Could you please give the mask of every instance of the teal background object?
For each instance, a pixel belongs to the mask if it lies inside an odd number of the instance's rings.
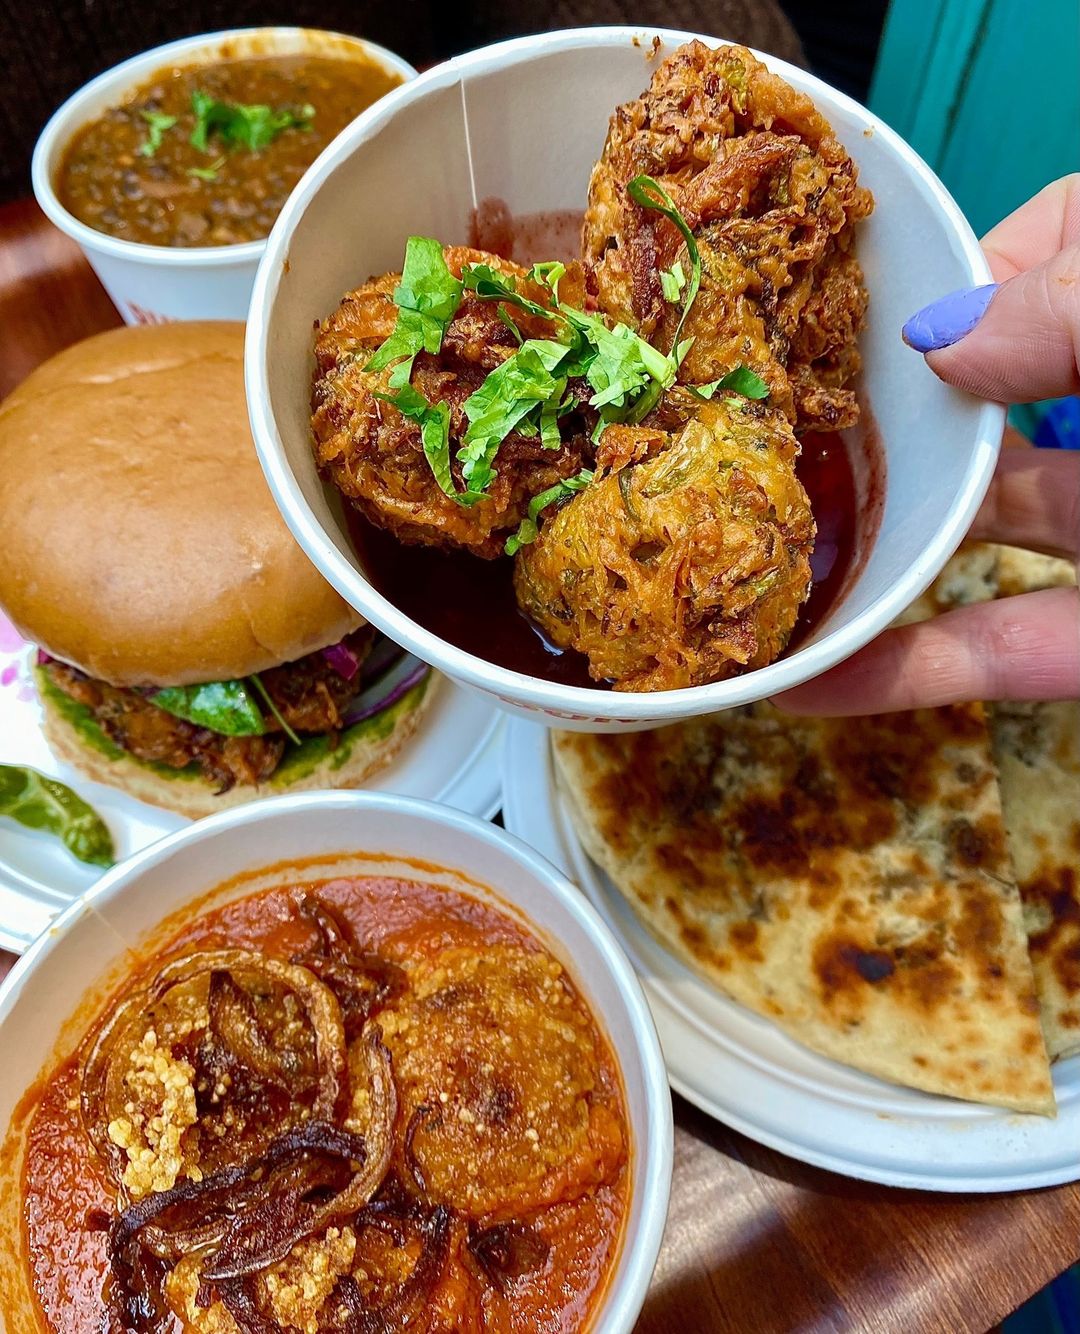
[[[1076,0],[891,0],[870,91],[869,107],[906,138],[940,175],[980,235],[1050,181],[1080,168],[1080,3]]]
[[[980,236],[1052,180],[1080,169],[1080,0],[891,0],[869,94],[869,106],[912,144],[938,173]],[[1037,434],[1045,414],[1042,407],[1023,405],[1012,409],[1010,420],[1029,437]]]

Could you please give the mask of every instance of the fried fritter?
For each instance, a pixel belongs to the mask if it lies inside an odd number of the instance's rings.
[[[745,364],[769,383],[771,402],[788,416],[798,432],[841,429],[854,423],[859,409],[848,384],[860,367],[854,340],[864,318],[868,297],[854,252],[854,224],[872,211],[872,195],[858,184],[855,166],[809,98],[791,88],[740,46],[711,49],[692,41],[659,66],[645,95],[615,110],[601,158],[593,170],[583,231],[583,256],[591,271],[601,309],[666,350],[674,337],[678,308],[664,300],[659,273],[678,259],[688,272],[686,250],[675,227],[662,215],[634,204],[624,187],[641,172],[651,175],[667,190],[694,233],[703,259],[703,287],[680,336],[695,338],[679,376],[685,383],[705,383]]]
[[[515,562],[515,587],[519,604],[557,646],[585,653],[593,679],[613,681],[614,689],[640,691],[681,688],[715,681],[772,662],[786,645],[810,586],[809,556],[816,532],[808,498],[794,471],[798,445],[782,413],[735,397],[704,404],[676,434],[655,426],[609,427],[601,438],[595,481],[546,520],[535,543],[522,549]]]
[[[344,714],[363,686],[359,675],[350,680],[341,675],[320,650],[260,674],[278,716],[265,717],[263,735],[227,736],[176,716],[155,704],[152,697],[138,689],[114,686],[53,658],[38,666],[50,683],[87,711],[112,743],[141,761],[181,770],[196,764],[204,777],[223,793],[239,784],[258,785],[272,777],[285,755],[286,741],[281,729],[283,724],[298,733],[323,734],[333,743],[344,724]],[[353,654],[363,658],[370,649],[375,632],[366,625],[345,638]]]
[[[403,542],[465,548],[486,559],[501,556],[506,535],[523,519],[531,496],[582,469],[591,451],[587,432],[565,431],[561,449],[544,450],[539,437],[512,431],[500,445],[496,461],[497,476],[486,499],[470,507],[460,505],[441,490],[425,457],[420,425],[375,395],[389,392],[390,370],[367,372],[363,366],[394,329],[397,312],[391,296],[401,275],[392,273],[373,279],[348,295],[318,331],[315,346],[316,364],[312,399],[314,446],[319,470],[372,522],[391,531]],[[497,305],[466,290],[437,355],[421,352],[416,359],[410,383],[432,403],[446,401],[450,406],[450,451],[455,484],[463,490],[459,466],[453,456],[468,424],[462,406],[489,374],[517,349],[517,339],[498,314]],[[514,277],[522,294],[543,305],[551,294],[528,279],[527,271],[499,257],[463,247],[447,247],[444,252],[450,271],[458,277],[464,265],[484,262],[502,274]],[[541,317],[513,312],[523,337],[551,338],[551,325]],[[583,290],[580,265],[564,278],[564,294]]]
[[[90,677],[67,664],[52,659],[40,668],[48,681],[76,703],[87,709],[110,742],[142,761],[180,770],[197,763],[204,778],[225,793],[237,784],[259,785],[269,779],[284,757],[286,742],[283,734],[228,737],[172,715],[134,688],[119,688]]]
[[[385,1041],[392,1054],[406,1140],[405,1176],[413,1175],[431,1201],[449,1204],[471,1218],[522,1217],[538,1208],[575,1199],[590,1187],[610,1179],[626,1151],[608,1090],[604,1087],[586,1013],[553,958],[504,943],[483,948],[451,947],[413,970],[409,992],[380,1015]]]

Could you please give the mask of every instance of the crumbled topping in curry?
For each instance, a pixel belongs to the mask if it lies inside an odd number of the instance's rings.
[[[197,1180],[200,1175],[198,1167],[185,1161],[182,1141],[185,1132],[197,1122],[194,1066],[159,1047],[157,1033],[151,1027],[130,1053],[130,1069],[123,1080],[132,1097],[124,1106],[125,1115],[110,1122],[108,1132],[111,1141],[126,1152],[128,1162],[122,1182],[135,1200],[151,1192],[171,1189],[182,1174]]]
[[[301,1243],[284,1260],[267,1272],[262,1280],[275,1316],[282,1325],[297,1329],[300,1334],[319,1334],[319,1314],[339,1277],[351,1271],[356,1247],[356,1233],[349,1227],[328,1229],[323,1238]]]

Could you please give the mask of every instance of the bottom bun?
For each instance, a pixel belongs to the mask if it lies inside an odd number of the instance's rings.
[[[387,765],[417,728],[439,686],[432,672],[388,709],[343,731],[332,749],[324,736],[307,737],[299,747],[290,744],[280,766],[266,782],[258,786],[239,784],[220,794],[194,764],[182,770],[138,759],[113,744],[89,711],[59,690],[39,668],[34,671],[44,710],[44,733],[53,752],[93,780],[120,788],[135,798],[194,819],[262,797],[304,790],[357,788]]]

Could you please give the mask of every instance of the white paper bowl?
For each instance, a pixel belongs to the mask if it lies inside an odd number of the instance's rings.
[[[62,206],[53,185],[72,135],[170,65],[201,65],[218,59],[290,54],[363,55],[407,81],[416,77],[416,70],[393,52],[363,39],[314,29],[270,27],[226,31],[174,41],[132,58],[101,74],[74,94],[54,113],[39,137],[32,160],[32,185],[37,201],[52,223],[78,243],[127,324],[204,319],[245,319],[255,274],[267,242],[263,240],[227,246],[178,248],[148,245],[111,237],[79,221]]]
[[[0,989],[0,1126],[9,1126],[22,1094],[42,1072],[74,1049],[99,1004],[137,962],[131,952],[151,951],[180,927],[185,906],[222,887],[199,911],[275,885],[342,874],[400,875],[445,884],[517,914],[564,964],[610,1041],[622,1073],[632,1144],[632,1192],[621,1252],[592,1328],[595,1334],[628,1334],[642,1305],[663,1234],[672,1170],[672,1112],[663,1060],[650,1013],[635,974],[601,918],[568,879],[524,843],[491,824],[433,803],[368,792],[305,793],[259,802],[204,819],[164,839],[112,869],[31,946]],[[22,1237],[18,1183],[22,1144],[0,1179],[0,1235]],[[21,1245],[0,1248],[0,1313],[15,1292],[28,1302]],[[8,1325],[8,1334],[37,1329],[29,1319]],[[92,1002],[73,1020],[83,996]]]
[[[450,242],[464,242],[474,202],[495,195],[516,214],[584,206],[590,167],[599,155],[612,109],[643,91],[657,62],[691,35],[663,30],[603,28],[546,34],[492,46],[437,67],[373,106],[324,151],[292,194],[271,234],[255,285],[248,327],[247,386],[254,437],[272,491],[296,539],[341,595],[390,636],[461,682],[489,692],[513,713],[587,730],[619,730],[664,723],[767,697],[811,678],[866,644],[929,584],[968,529],[993,473],[1003,425],[1003,408],[971,399],[941,384],[899,337],[903,321],[937,295],[991,279],[985,258],[953,199],[917,155],[864,108],[801,70],[762,54],[766,64],[816,101],[857,163],[878,204],[859,232],[859,250],[871,296],[862,396],[877,423],[887,469],[880,529],[864,564],[839,604],[801,647],[771,666],[728,681],[679,691],[627,694],[559,685],[502,669],[446,643],[404,615],[370,585],[358,563],[333,495],[320,481],[313,461],[309,425],[312,325],[369,275],[399,268],[407,235],[420,232]]]

